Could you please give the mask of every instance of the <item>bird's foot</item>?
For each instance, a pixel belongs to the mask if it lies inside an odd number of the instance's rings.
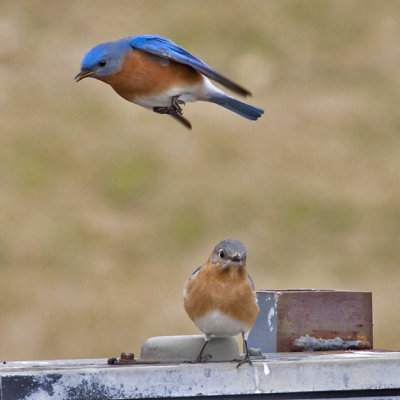
[[[153,107],[153,111],[160,114],[170,114],[171,112],[171,107]]]
[[[172,99],[171,107],[175,112],[181,116],[182,116],[183,112],[182,107],[179,105],[185,105],[185,103],[184,101],[179,99],[178,96],[173,96]]]
[[[173,96],[171,101],[171,105],[167,107],[168,106],[158,107],[153,107],[153,111],[160,114],[177,114],[181,116],[182,116],[183,112],[181,105],[185,105],[184,101],[179,99],[178,96]]]
[[[238,362],[237,366],[235,367],[238,368],[242,365],[246,363],[248,363],[251,367],[252,365],[252,361],[251,361],[249,356],[247,356],[244,358],[239,360],[235,359],[231,361],[234,362]]]
[[[211,360],[212,356],[208,354],[209,355],[201,356],[200,355],[194,360],[189,360],[183,362],[185,363],[191,364],[200,363],[205,363]]]
[[[212,358],[213,357],[209,354],[208,354],[204,356],[200,355],[197,357],[196,362],[197,363],[202,363],[209,362]]]
[[[171,105],[168,107],[153,107],[153,111],[160,114],[168,114],[180,122],[186,127],[189,129],[192,129],[191,123],[185,118],[183,116],[183,111],[181,105],[183,105],[186,103],[183,101],[178,99],[178,96],[173,96],[172,99]]]
[[[191,129],[192,129],[191,123],[185,118],[181,115],[177,113],[170,113],[170,115],[184,125],[186,128]]]

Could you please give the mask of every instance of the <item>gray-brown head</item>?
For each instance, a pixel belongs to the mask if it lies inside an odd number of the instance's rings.
[[[233,239],[225,239],[216,245],[213,251],[210,256],[211,263],[223,269],[233,266],[244,267],[246,266],[246,256],[247,258],[246,249],[244,244],[237,240]]]

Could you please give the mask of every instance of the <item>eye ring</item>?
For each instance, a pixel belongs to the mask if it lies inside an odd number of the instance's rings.
[[[104,67],[107,63],[107,60],[103,59],[99,61],[98,64],[100,67]]]
[[[220,258],[223,259],[225,258],[225,253],[221,248],[218,253]]]

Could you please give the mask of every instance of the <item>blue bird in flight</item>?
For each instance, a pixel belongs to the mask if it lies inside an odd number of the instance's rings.
[[[120,96],[131,102],[152,110],[157,113],[170,115],[191,130],[191,124],[182,114],[182,107],[186,102],[205,101],[217,104],[250,120],[256,120],[265,112],[261,109],[244,103],[228,95],[213,84],[211,80],[215,81],[241,96],[252,95],[249,91],[217,72],[201,60],[167,38],[155,35],[143,35],[129,37],[97,45],[91,49],[84,55],[81,65],[81,71],[74,77],[77,82],[87,77],[95,78],[109,84]]]

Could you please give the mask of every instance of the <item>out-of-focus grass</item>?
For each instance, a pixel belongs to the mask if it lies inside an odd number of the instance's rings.
[[[200,2],[168,1],[72,2],[34,0],[29,2],[5,0],[0,4],[0,105],[1,109],[0,130],[0,273],[0,359],[24,359],[113,356],[123,351],[138,351],[143,340],[149,336],[198,332],[182,308],[182,286],[192,270],[205,261],[216,241],[233,236],[247,244],[249,268],[258,288],[319,288],[373,291],[376,348],[399,348],[400,318],[395,305],[399,302],[400,224],[399,155],[400,50],[395,38],[399,36],[400,7],[397,2],[361,1]],[[187,104],[185,113],[195,127],[190,133],[170,118],[146,111],[121,99],[107,85],[88,79],[77,84],[73,80],[85,51],[100,42],[145,32],[168,36],[253,92],[249,102],[266,109],[265,116],[254,124],[210,103]]]

